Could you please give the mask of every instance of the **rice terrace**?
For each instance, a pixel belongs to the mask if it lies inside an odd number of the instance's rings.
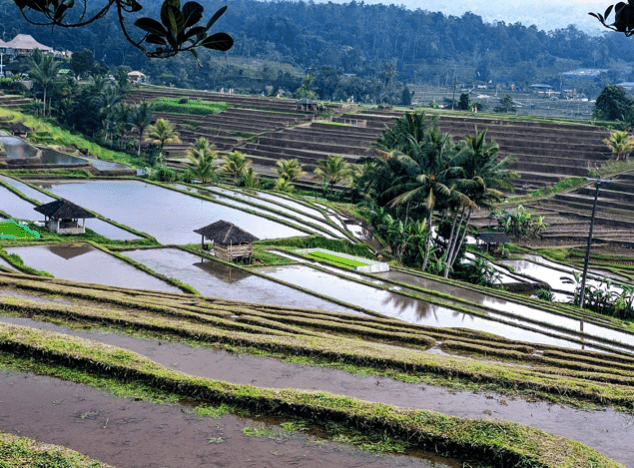
[[[136,109],[153,103],[151,129],[125,126],[120,140],[156,133],[122,152],[102,146],[18,107],[0,108],[0,129],[8,135],[18,121],[30,128],[27,136],[15,136],[0,163],[0,466],[113,466],[124,467],[193,466],[337,466],[634,468],[634,257],[634,162],[615,159],[604,142],[612,132],[605,123],[558,118],[326,102],[315,105],[295,100],[133,84],[124,103]],[[150,144],[163,126],[179,136]],[[594,232],[586,276],[584,265],[589,226]],[[592,214],[598,179],[610,181],[600,185],[596,214]],[[442,170],[422,166],[434,156]]]

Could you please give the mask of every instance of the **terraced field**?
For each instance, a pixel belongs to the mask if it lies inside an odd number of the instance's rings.
[[[472,414],[479,422],[429,412],[437,399],[408,400],[389,390],[405,384],[442,384],[459,389],[500,392],[510,397],[539,398],[583,406],[590,404],[617,406],[631,412],[634,402],[630,389],[634,358],[521,343],[467,330],[412,326],[396,320],[363,318],[321,311],[273,307],[185,295],[82,285],[53,279],[39,280],[16,274],[1,274],[0,361],[6,367],[102,386],[136,383],[137,392],[166,392],[199,405],[225,405],[223,412],[252,412],[277,417],[277,425],[302,419],[305,424],[332,431],[332,424],[371,434],[376,430],[405,445],[404,452],[410,459],[417,447],[442,453],[463,461],[491,463],[495,458],[495,466],[584,466],[588,463],[605,466],[619,466],[585,446],[518,424],[487,419],[491,411]],[[612,435],[601,438],[599,428],[588,425],[568,435],[589,441],[602,452],[627,464],[627,440],[616,444]],[[253,366],[270,368],[278,377],[273,389],[232,382],[238,374],[246,377]],[[291,390],[306,386],[288,377],[291,368],[308,364],[319,366],[322,379],[306,379],[313,389]],[[240,364],[221,350],[263,356]],[[550,409],[518,400],[519,407],[536,415]],[[136,353],[141,352],[173,368],[174,363],[188,374],[173,371]],[[229,359],[213,370],[198,364],[219,358]],[[375,379],[347,377],[338,370],[375,375]],[[204,349],[187,351],[200,359],[183,358],[182,352],[193,343]],[[40,325],[49,331],[36,331],[34,320],[54,321],[55,325]],[[107,330],[109,334],[85,332],[86,327]],[[338,381],[352,381],[350,395]],[[183,341],[159,350],[156,344]],[[329,394],[323,387],[334,388],[342,395]],[[376,386],[383,386],[377,399]],[[105,343],[115,340],[117,347]]]

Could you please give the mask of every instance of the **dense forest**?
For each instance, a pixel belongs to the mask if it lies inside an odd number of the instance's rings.
[[[415,83],[447,84],[455,79],[462,83],[488,82],[509,83],[524,86],[538,82],[560,86],[560,73],[582,67],[610,70],[593,80],[579,84],[587,94],[595,96],[609,82],[634,80],[631,64],[634,60],[634,42],[617,33],[589,36],[572,25],[564,29],[546,32],[522,24],[484,23],[477,14],[467,13],[459,17],[389,5],[368,5],[354,1],[348,4],[278,1],[235,0],[229,3],[227,12],[216,25],[216,30],[231,33],[236,44],[228,53],[204,52],[201,56],[202,68],[198,67],[192,56],[186,55],[167,60],[148,59],[124,40],[113,12],[90,26],[78,29],[48,29],[30,25],[20,17],[17,7],[9,0],[0,0],[0,14],[3,38],[8,41],[17,33],[31,34],[39,41],[56,48],[77,51],[86,48],[109,66],[127,65],[145,72],[155,83],[210,89],[229,87],[258,91],[266,85],[291,90],[301,85],[301,75],[307,72],[316,78],[315,89],[322,98],[335,98],[338,82],[346,80],[346,87],[358,87],[357,95],[364,92],[371,78],[388,84],[392,80]],[[144,2],[143,15],[157,17],[160,2]],[[202,1],[208,16],[225,3],[215,1]],[[280,62],[290,66],[280,69]]]

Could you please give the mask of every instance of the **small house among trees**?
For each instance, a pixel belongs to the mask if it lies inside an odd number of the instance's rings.
[[[508,243],[509,239],[508,235],[504,232],[490,231],[492,232],[480,232],[477,236],[477,242],[480,249],[488,251],[495,251],[501,245]]]
[[[259,240],[258,238],[231,223],[222,220],[193,231],[202,235],[201,245],[203,250],[208,250],[208,246],[205,243],[205,239],[212,241],[213,245],[214,254],[221,259],[229,261],[237,260],[247,263],[251,263],[253,252],[253,242]]]
[[[85,220],[88,218],[95,218],[96,216],[84,209],[64,199],[60,199],[34,208],[34,210],[45,215],[45,225],[51,232],[55,232],[61,234],[71,234],[76,235],[85,233]],[[80,225],[80,218],[82,221]]]

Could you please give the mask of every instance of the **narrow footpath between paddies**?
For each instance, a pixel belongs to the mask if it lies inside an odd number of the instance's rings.
[[[124,348],[138,353],[160,364],[192,375],[241,384],[272,388],[291,388],[311,390],[323,390],[364,400],[392,404],[397,406],[438,411],[454,416],[473,418],[497,418],[517,422],[584,443],[629,468],[634,468],[634,460],[631,454],[631,441],[634,436],[634,415],[619,413],[610,408],[598,411],[586,411],[543,402],[529,402],[519,398],[510,398],[497,394],[449,390],[438,386],[408,383],[377,376],[357,376],[340,370],[285,363],[276,359],[235,354],[176,343],[142,339],[100,331],[79,331],[48,323],[17,317],[0,316],[1,322],[31,327],[80,337]]]

